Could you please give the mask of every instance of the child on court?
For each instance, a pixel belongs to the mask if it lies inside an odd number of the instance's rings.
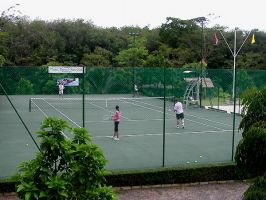
[[[119,140],[119,135],[118,126],[121,119],[121,113],[119,109],[119,107],[117,104],[115,108],[116,109],[114,115],[113,114],[112,118],[114,121],[114,132],[113,139],[115,140]]]
[[[174,112],[176,113],[176,117],[177,121],[176,126],[178,129],[181,125],[184,130],[184,113],[182,103],[179,101],[177,99],[174,107]]]

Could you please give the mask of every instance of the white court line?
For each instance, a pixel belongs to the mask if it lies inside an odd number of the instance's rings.
[[[162,113],[164,112],[162,111],[151,108],[147,107],[137,104],[130,102],[128,102],[124,100],[124,102],[134,105],[140,107],[150,110]],[[203,123],[188,119],[185,120],[200,124],[206,126],[214,128],[218,130],[225,130],[220,128],[219,128],[215,126],[210,125]],[[172,114],[164,113],[169,116],[169,115],[172,116],[176,116]]]
[[[36,104],[36,103],[32,101],[32,103],[34,103],[37,108],[41,111],[46,118],[49,116]],[[64,134],[65,133],[61,131],[61,133],[65,138],[69,139],[69,137]]]
[[[179,132],[165,133],[167,135],[178,135],[195,134],[199,134],[214,133],[218,133],[216,134],[227,132],[232,132],[232,130],[222,130],[220,131],[202,131],[186,132],[181,132],[183,133]],[[159,134],[134,134],[120,135],[120,137],[137,137],[154,136],[160,136],[164,135],[161,133],[157,133]],[[91,138],[112,138],[112,136],[94,136]]]
[[[156,121],[163,121],[163,119],[134,119],[136,120],[132,119],[127,119],[129,120],[123,120],[123,122],[141,122]],[[105,121],[84,121],[87,123],[109,123],[113,121],[109,121],[103,120]],[[176,119],[166,119],[166,121],[173,121]]]
[[[194,115],[184,114],[187,116],[189,116],[197,118],[204,119],[204,120],[218,124],[224,125],[228,127],[232,127],[229,125],[224,123],[211,120],[208,119],[200,116]],[[155,107],[157,107],[161,109],[164,108],[159,106],[158,106],[143,102],[139,101],[136,102],[140,103],[141,103]],[[135,102],[137,101],[132,99],[132,101],[136,101]]]
[[[94,106],[109,112],[112,113],[112,111],[105,108],[101,106],[95,105],[97,104],[89,103],[90,104]],[[126,119],[129,120],[130,120],[130,119],[122,115],[121,117]]]
[[[48,116],[36,103],[32,101],[33,104],[42,112],[45,117],[49,117]]]
[[[49,102],[44,99],[42,100],[44,101],[58,112],[70,121],[78,127],[81,128],[81,126],[79,126],[76,122],[71,119],[65,114],[59,110],[54,106],[49,103]]]

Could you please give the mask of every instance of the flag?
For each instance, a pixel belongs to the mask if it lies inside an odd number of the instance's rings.
[[[254,34],[252,35],[251,44],[253,44],[255,43],[255,35]]]
[[[216,32],[214,35],[214,44],[217,45],[218,45],[219,40],[218,39]]]

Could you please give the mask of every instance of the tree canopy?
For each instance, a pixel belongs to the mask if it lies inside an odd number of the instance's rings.
[[[127,26],[120,28],[104,28],[96,26],[90,21],[86,21],[82,19],[70,20],[64,19],[51,21],[35,20],[32,21],[25,17],[19,17],[3,12],[0,16],[0,66],[41,66],[46,65],[51,62],[61,63],[63,65],[79,65],[108,67],[131,66],[148,66],[163,65],[175,67],[180,67],[194,63],[200,62],[202,58],[208,64],[208,68],[232,68],[233,62],[233,58],[231,53],[218,30],[221,29],[229,44],[233,47],[234,34],[234,30],[227,30],[226,28],[217,26],[211,28],[204,26],[203,30],[200,24],[192,20],[186,20],[170,17],[160,27],[156,28]],[[241,50],[237,62],[238,68],[266,69],[266,33],[262,31],[256,31],[256,44],[250,44],[251,36]],[[237,31],[237,44],[239,48],[247,35],[248,31]],[[218,45],[214,45],[214,34],[219,35],[219,41]],[[139,33],[132,37],[132,32]]]

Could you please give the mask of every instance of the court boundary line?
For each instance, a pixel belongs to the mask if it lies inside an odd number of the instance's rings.
[[[232,130],[222,130],[218,131],[199,131],[183,132],[168,132],[164,134],[168,135],[178,135],[195,134],[204,134],[215,133],[220,134],[218,133],[232,132]],[[120,135],[120,137],[137,137],[154,136],[162,136],[163,134],[161,133],[153,133],[155,134],[149,133],[151,134],[134,134]],[[111,138],[114,136],[92,136],[92,138]]]
[[[186,114],[186,116],[190,116],[196,118],[200,118],[205,120],[211,122],[218,124],[227,126],[228,127],[232,127],[230,126],[229,125],[224,123],[211,120],[207,119],[209,118],[201,117],[196,115]],[[161,108],[162,110],[163,107],[158,106],[143,102],[138,101],[138,103],[141,103],[156,107]],[[132,101],[135,101],[133,98]]]
[[[141,103],[144,104],[148,105],[152,107],[156,107],[162,109],[162,107],[155,105],[143,102],[136,101],[136,100],[131,98],[126,99],[122,99],[120,98],[119,100],[124,102],[127,103],[134,105],[138,107],[142,107],[142,108],[154,111],[161,113],[163,113],[164,112],[153,108],[150,108],[146,106],[140,105]],[[59,113],[74,124],[78,127],[82,127],[80,126],[68,116],[64,113],[58,109],[50,103],[44,99],[41,99],[53,108]],[[188,119],[187,120],[192,122],[197,123],[214,128],[220,131],[215,131],[217,132],[223,132],[228,130],[223,129],[203,123]],[[89,104],[90,104],[101,109],[106,110],[111,113],[112,112],[108,109],[101,106],[96,105],[90,102]],[[40,108],[36,103],[32,101],[43,114],[47,117],[48,115],[43,111]],[[123,117],[129,121],[144,121],[146,120],[132,120],[126,117]],[[153,119],[151,120],[147,120],[147,121],[162,120],[164,119]],[[174,116],[174,114],[169,114],[166,110],[166,114],[172,116]],[[92,123],[93,121],[89,122],[91,121],[86,121],[86,123]],[[110,122],[108,121],[98,121],[100,123],[101,122]],[[205,133],[211,132],[209,131],[205,131]],[[166,133],[167,135],[172,134],[170,133]],[[177,134],[178,133],[171,133],[173,134]],[[133,103],[131,102],[130,101],[133,101]],[[97,121],[94,121],[96,123]],[[213,132],[215,132],[214,131],[210,131]],[[192,114],[191,116],[193,117]],[[214,122],[216,123],[215,120]],[[158,134],[161,135],[163,134]],[[105,136],[108,137],[110,136]],[[127,99],[128,101],[126,101]],[[197,118],[199,118],[198,116]],[[205,119],[204,117],[203,119]],[[169,120],[168,118],[167,120]],[[208,121],[210,121],[209,119]],[[231,129],[230,131],[232,131]],[[154,135],[153,133],[152,135]],[[125,136],[127,136],[126,134]],[[138,134],[137,136],[139,136]],[[96,135],[95,137],[97,137]]]
[[[48,101],[44,100],[42,101],[44,101],[49,105],[52,107],[58,112],[70,121],[78,127],[81,128],[81,126],[79,125],[74,121],[70,118],[64,113],[58,109],[54,106],[49,103]]]
[[[163,121],[163,118],[159,119],[132,119],[124,120],[121,122],[141,122],[156,121]],[[99,121],[85,121],[85,123],[98,123],[109,122],[112,120],[103,120]],[[169,118],[165,119],[168,121],[173,121],[177,119],[175,119]]]
[[[219,128],[215,126],[210,125],[200,122],[195,121],[190,119],[186,119],[186,120],[196,123],[206,126],[208,126],[214,128],[218,130],[225,130],[223,129]],[[138,106],[146,109],[151,110],[162,113],[164,112],[162,111],[151,108],[146,107],[142,105],[136,104],[131,102],[127,102],[127,103],[131,103],[130,104]],[[167,115],[174,116],[175,116],[174,114],[170,114],[166,112],[165,114]],[[160,108],[162,108],[161,106]]]

